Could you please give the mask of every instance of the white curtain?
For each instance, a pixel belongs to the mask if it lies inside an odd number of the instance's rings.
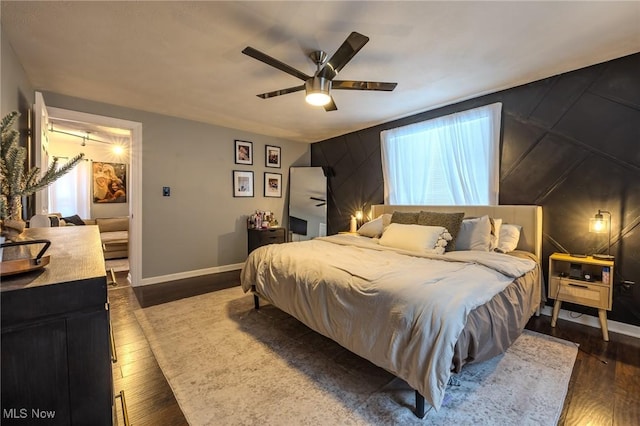
[[[384,184],[384,204],[409,205],[497,205],[499,185],[499,140],[500,134],[501,102],[490,105],[402,127],[381,132],[381,148]]]
[[[90,166],[89,161],[80,161],[73,169],[49,186],[50,213],[61,213],[63,217],[71,216],[76,214],[82,218],[90,218],[90,202],[91,198],[90,191]],[[67,159],[60,159],[59,165],[66,163]]]

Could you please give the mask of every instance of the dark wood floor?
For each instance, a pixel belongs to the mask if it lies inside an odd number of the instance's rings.
[[[188,425],[171,389],[162,372],[136,319],[133,312],[140,307],[131,287],[127,284],[126,273],[116,273],[117,286],[109,286],[109,298],[111,322],[116,348],[117,362],[113,364],[114,391],[117,395],[122,390],[124,390],[130,424],[138,426],[143,425]],[[117,409],[118,425],[124,425],[122,412],[119,405]],[[120,399],[116,399],[116,404],[120,403]]]
[[[550,316],[533,317],[526,328],[575,342],[580,345],[559,425],[617,425],[621,426],[640,425],[640,340],[611,332],[609,342],[603,342],[600,330],[559,319],[556,328],[550,328]],[[188,425],[133,313],[140,306],[131,288],[126,283],[126,274],[117,274],[118,287],[110,287],[109,294],[112,324],[115,338],[118,362],[113,365],[114,387],[116,393],[124,388],[131,425]],[[118,424],[122,425],[122,414],[118,412]]]
[[[579,349],[559,423],[561,425],[617,425],[621,426],[640,425],[640,339],[634,338],[616,333],[609,332],[610,342],[603,341],[601,330],[564,320],[559,320],[555,328],[551,328],[549,316],[532,317],[527,326],[528,329],[554,336],[579,344]]]

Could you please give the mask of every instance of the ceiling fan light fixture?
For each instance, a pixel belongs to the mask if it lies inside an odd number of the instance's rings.
[[[330,90],[331,88],[331,81],[321,77],[313,77],[305,82],[305,88],[306,94],[305,101],[311,105],[318,106],[325,106],[331,102]]]

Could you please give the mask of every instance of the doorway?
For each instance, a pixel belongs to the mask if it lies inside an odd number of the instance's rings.
[[[91,133],[92,129],[116,129],[128,132],[130,136],[129,156],[128,160],[129,178],[128,190],[129,242],[129,270],[128,279],[132,286],[138,285],[141,281],[141,269],[142,235],[141,222],[142,202],[141,198],[142,190],[142,123],[59,108],[45,106],[41,93],[36,92],[36,105],[35,109],[36,121],[36,152],[42,152],[42,139],[47,140],[47,122],[60,123],[66,123],[77,128],[84,126]],[[42,118],[47,120],[42,122]]]

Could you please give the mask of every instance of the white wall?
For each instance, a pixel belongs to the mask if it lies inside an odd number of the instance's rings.
[[[0,109],[2,118],[14,110],[24,113],[26,108],[31,108],[35,99],[35,93],[27,77],[23,67],[10,44],[0,28],[0,50],[1,54],[0,67],[1,86],[0,95]]]

